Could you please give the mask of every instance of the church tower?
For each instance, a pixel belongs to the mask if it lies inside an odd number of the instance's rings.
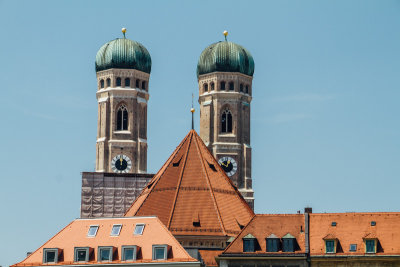
[[[98,119],[96,151],[96,172],[131,173],[146,173],[147,169],[147,103],[149,99],[149,80],[151,68],[151,57],[146,48],[140,43],[125,38],[126,29],[123,29],[123,38],[118,38],[103,45],[96,54],[96,70],[98,86],[96,95],[98,102]]]
[[[237,187],[251,208],[254,208],[254,192],[252,188],[251,167],[250,122],[250,105],[252,98],[252,82],[254,70],[254,61],[249,51],[237,44],[227,41],[227,33],[225,30],[225,41],[215,43],[210,45],[201,53],[197,68],[197,73],[199,89],[200,119],[200,136],[226,173]]]

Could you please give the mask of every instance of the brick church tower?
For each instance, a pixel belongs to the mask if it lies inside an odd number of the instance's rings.
[[[237,187],[249,205],[254,209],[254,192],[252,188],[251,167],[250,122],[250,105],[252,98],[252,82],[254,70],[254,61],[250,53],[243,47],[237,44],[227,41],[227,33],[225,30],[225,41],[215,43],[210,45],[201,53],[197,68],[197,73],[199,88],[200,120],[200,136],[226,173]]]
[[[99,50],[96,56],[96,70],[98,85],[97,95],[98,105],[98,125],[96,151],[96,172],[133,173],[145,173],[147,169],[147,102],[149,98],[149,80],[151,68],[151,56],[144,46],[137,42],[125,38],[125,29],[123,38],[118,38],[103,45]]]

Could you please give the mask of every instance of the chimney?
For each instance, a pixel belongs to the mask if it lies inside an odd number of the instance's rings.
[[[304,213],[312,213],[312,207],[305,207],[304,209]]]
[[[308,255],[310,251],[309,231],[310,227],[310,225],[309,227],[310,221],[310,219],[309,214],[312,213],[312,207],[306,207],[304,208],[305,218],[305,250]]]

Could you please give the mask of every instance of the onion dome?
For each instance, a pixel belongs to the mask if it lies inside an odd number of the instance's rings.
[[[134,69],[145,72],[150,74],[151,70],[151,59],[150,55],[148,51],[143,45],[138,42],[131,40],[125,38],[126,29],[124,27],[122,31],[124,35],[124,38],[118,38],[107,43],[102,46],[97,53],[95,62],[96,72],[104,70],[113,68],[128,69]]]
[[[253,58],[248,50],[241,46],[232,42],[228,42],[226,39],[227,34],[226,30],[224,33],[225,37],[225,41],[214,43],[204,49],[200,56],[197,67],[197,76],[214,72],[238,72],[246,75],[253,76],[254,70],[254,62]]]

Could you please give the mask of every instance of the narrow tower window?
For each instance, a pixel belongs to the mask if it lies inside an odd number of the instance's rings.
[[[232,131],[232,116],[231,112],[227,109],[223,111],[221,117],[221,132],[224,133],[231,133]]]
[[[126,78],[125,81],[125,87],[130,87],[130,78]]]
[[[210,90],[213,91],[215,86],[213,81],[210,85],[211,86]]]
[[[125,105],[121,105],[118,109],[117,114],[117,125],[116,130],[127,130],[128,128],[128,113],[127,109]]]
[[[240,92],[243,92],[243,84],[240,84]]]
[[[208,85],[206,82],[203,86],[204,92],[208,92]]]
[[[223,80],[220,84],[220,90],[225,90],[225,83]]]
[[[248,94],[249,92],[249,87],[250,86],[246,85],[246,89],[245,93]]]
[[[107,78],[106,83],[107,87],[110,87],[111,85],[111,79],[109,78]]]
[[[121,78],[119,77],[117,77],[116,82],[116,86],[119,87],[121,86]]]
[[[137,78],[136,82],[135,86],[136,84],[136,88],[139,88],[140,79],[139,81]]]
[[[233,91],[234,89],[234,84],[235,83],[231,82],[229,84],[229,90]]]
[[[104,79],[100,80],[100,88],[104,88],[104,80],[102,80]]]
[[[142,83],[142,89],[145,90],[146,88],[146,83],[144,80]]]

